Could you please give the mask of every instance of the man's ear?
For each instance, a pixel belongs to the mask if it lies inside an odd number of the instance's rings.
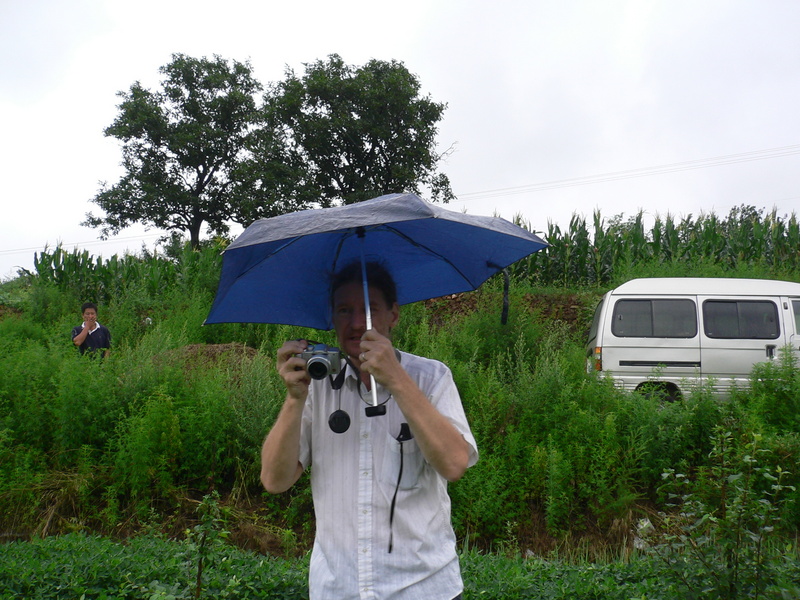
[[[394,328],[399,322],[399,306],[396,301],[391,308],[391,314],[392,316],[390,324],[390,330]]]

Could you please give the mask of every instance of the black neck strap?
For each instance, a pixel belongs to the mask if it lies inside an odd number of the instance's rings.
[[[347,369],[343,368],[335,377],[329,375],[329,379],[333,390],[339,390],[343,387],[346,376]],[[358,381],[360,387],[360,370],[354,365],[349,356],[345,355],[344,358],[346,364],[352,368]],[[401,362],[401,352],[395,348],[394,351],[398,362]]]

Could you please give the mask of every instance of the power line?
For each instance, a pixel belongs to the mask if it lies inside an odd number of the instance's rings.
[[[800,144],[774,148],[666,164],[662,165],[552,181],[513,187],[501,188],[460,194],[454,202],[476,200],[543,191],[565,187],[594,184],[625,179],[659,175],[669,173],[707,168],[731,164],[776,158],[800,154]],[[132,240],[141,241],[158,237],[164,234],[152,234],[150,235],[70,243],[61,243],[62,246],[84,246]],[[0,250],[0,256],[42,250],[44,245],[24,248]]]
[[[633,169],[567,179],[557,180],[521,186],[494,189],[468,193],[458,195],[457,201],[467,201],[543,191],[565,187],[594,184],[625,179],[658,175],[669,173],[707,168],[731,164],[776,158],[786,156],[800,154],[800,145],[791,145],[775,148],[667,164],[663,165]]]
[[[79,246],[87,246],[105,244],[128,241],[142,241],[162,236],[164,234],[149,234],[147,235],[116,238],[105,240],[93,240],[81,242],[70,242],[72,243],[59,242],[53,245],[53,247],[58,246],[66,247]],[[0,250],[0,256],[10,255],[20,253],[25,253],[33,251],[40,251],[51,244],[46,244],[25,248],[12,249],[4,250]]]

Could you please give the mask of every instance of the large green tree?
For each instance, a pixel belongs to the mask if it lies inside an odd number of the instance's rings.
[[[137,222],[174,232],[188,232],[193,246],[197,247],[204,223],[212,233],[225,234],[231,221],[246,226],[254,220],[304,208],[346,204],[392,192],[413,191],[445,202],[453,197],[447,176],[436,171],[441,156],[436,153],[436,126],[446,106],[421,96],[419,80],[400,63],[372,60],[363,67],[347,66],[337,54],[308,65],[302,78],[287,70],[285,80],[270,85],[260,105],[256,96],[263,91],[249,64],[214,57],[198,59],[175,53],[170,63],[159,70],[164,76],[159,90],[150,91],[137,82],[120,95],[119,115],[104,133],[121,141],[125,173],[115,185],[104,183],[93,201],[105,212],[101,217],[88,213],[85,225],[101,228],[103,238]]]
[[[122,141],[124,176],[112,187],[105,183],[92,201],[104,210],[105,216],[87,215],[86,226],[101,227],[104,238],[136,222],[170,231],[188,232],[192,245],[197,248],[204,223],[212,233],[225,234],[230,221],[247,223],[257,217],[285,212],[302,206],[293,202],[291,179],[295,168],[274,128],[266,127],[268,117],[256,100],[263,87],[254,77],[249,63],[229,62],[217,56],[210,59],[174,54],[170,63],[159,70],[164,76],[160,90],[151,91],[134,82],[128,92],[118,92],[122,100],[117,118],[104,134]],[[258,170],[253,169],[254,153],[258,154]]]
[[[372,60],[362,67],[348,66],[335,54],[305,66],[305,73],[300,77],[288,68],[284,81],[274,86],[271,95],[271,108],[293,151],[304,159],[306,170],[302,196],[315,199],[322,206],[352,203],[387,193],[410,191],[422,193],[425,188],[434,200],[449,201],[453,196],[448,177],[436,170],[442,155],[436,151],[437,126],[447,105],[420,96],[420,81],[401,62]]]

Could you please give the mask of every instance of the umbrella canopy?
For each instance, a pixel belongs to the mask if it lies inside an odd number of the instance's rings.
[[[226,249],[218,291],[206,323],[240,322],[296,325],[325,330],[333,327],[329,293],[331,275],[355,260],[378,260],[387,268],[397,284],[398,304],[403,304],[476,289],[492,275],[520,259],[547,246],[539,237],[501,218],[476,216],[447,210],[427,202],[413,194],[391,194],[351,205],[295,212],[254,222]]]

